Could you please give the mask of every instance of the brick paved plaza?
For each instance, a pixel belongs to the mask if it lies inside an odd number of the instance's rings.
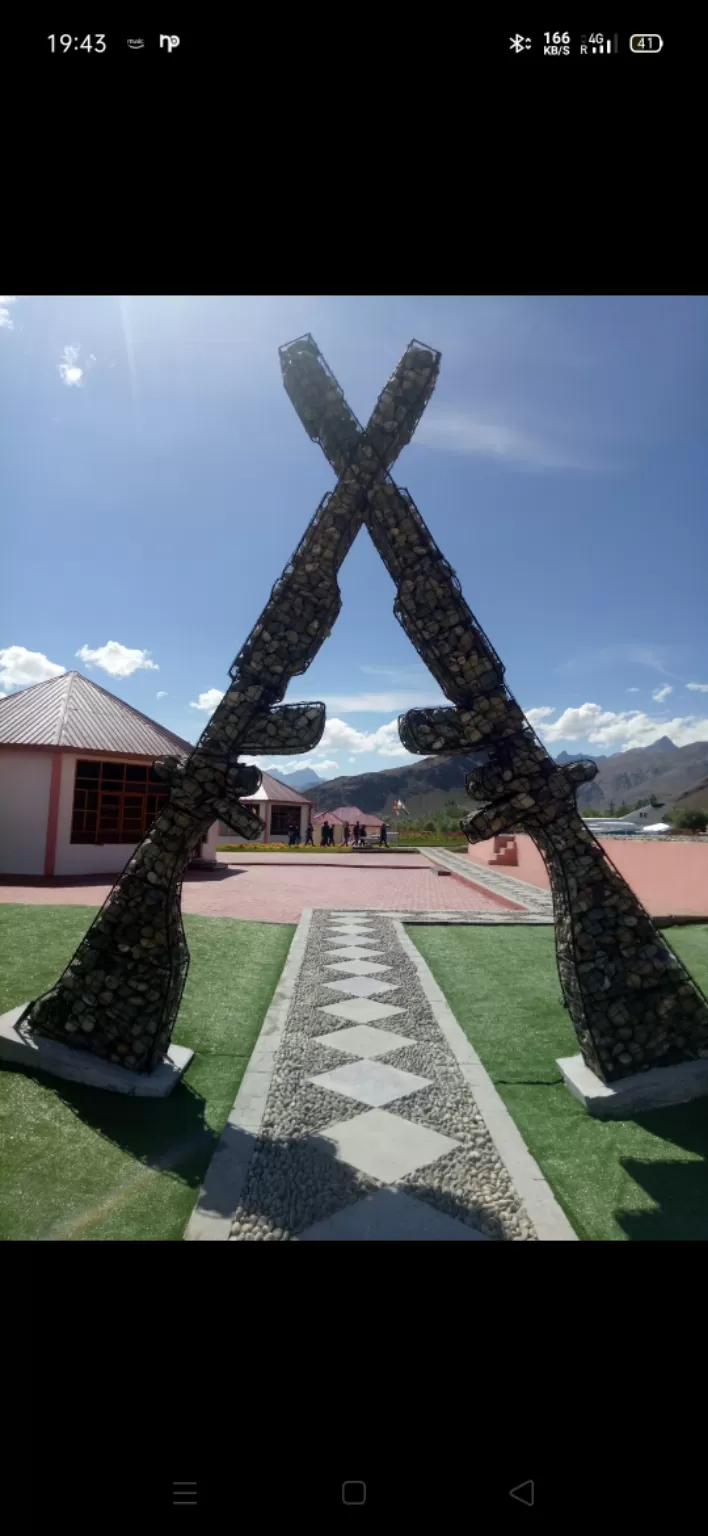
[[[298,922],[305,907],[324,907],[397,911],[433,911],[450,909],[477,911],[509,911],[508,904],[456,877],[440,875],[422,855],[366,855],[283,855],[282,862],[267,854],[243,856],[236,865],[226,862],[237,855],[221,855],[219,872],[188,875],[183,888],[184,912],[270,922]],[[0,902],[101,905],[111,890],[112,879],[75,879],[0,883]]]

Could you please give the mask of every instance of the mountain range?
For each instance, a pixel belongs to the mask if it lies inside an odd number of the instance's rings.
[[[279,781],[291,787],[302,791],[325,783],[313,769],[302,769],[287,773],[279,771],[273,775]]]
[[[705,804],[708,799],[708,741],[677,747],[667,736],[649,746],[594,758],[600,772],[592,782],[579,787],[578,808],[606,811],[624,801],[633,802],[655,795],[663,804]],[[394,800],[401,798],[412,817],[439,812],[451,799],[468,813],[472,805],[464,790],[464,779],[474,766],[472,757],[428,757],[412,764],[375,772],[337,778],[312,786],[312,798],[317,810],[331,810],[342,804],[357,806],[361,810],[390,819]],[[563,751],[555,761],[563,764],[591,754],[570,755]],[[696,801],[692,798],[696,793],[705,797]]]

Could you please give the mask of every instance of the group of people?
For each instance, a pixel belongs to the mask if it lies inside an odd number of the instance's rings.
[[[346,820],[343,825],[343,834],[342,841],[344,846],[363,847],[366,842],[367,832],[365,824],[356,821],[352,827]],[[325,819],[322,826],[321,846],[332,846],[334,842],[334,827]],[[380,846],[388,846],[387,839],[387,825],[383,821],[380,826],[379,841]]]
[[[364,846],[366,841],[366,826],[357,821],[352,828],[348,822],[343,823],[343,846],[350,846],[350,840],[353,847]],[[334,826],[325,819],[321,827],[320,847],[334,846]],[[300,841],[299,827],[294,823],[290,829],[288,836],[289,846],[297,846]],[[379,845],[387,847],[387,823],[381,822],[379,837]],[[313,825],[310,821],[306,829],[305,846],[314,846]]]

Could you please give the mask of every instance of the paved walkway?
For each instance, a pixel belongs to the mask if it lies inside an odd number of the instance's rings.
[[[307,913],[294,940],[276,1022],[266,1023],[186,1234],[187,1238],[229,1237],[233,1240],[516,1240],[574,1236],[490,1082],[436,988],[427,968],[399,923],[373,909],[353,918],[348,909]],[[478,1102],[484,1093],[496,1123],[496,1137]],[[511,1166],[518,1168],[523,1197]]]
[[[253,866],[274,865],[285,867],[331,867],[364,868],[370,871],[374,868],[426,868],[426,857],[419,852],[403,853],[362,853],[354,851],[349,853],[282,853],[278,854],[258,853],[234,853],[218,852],[216,856],[219,863],[249,867]]]
[[[475,863],[469,857],[441,848],[433,848],[428,851],[431,861],[439,867],[447,868],[460,879],[470,881],[474,886],[480,886],[489,894],[504,899],[505,903],[510,902],[528,912],[551,921],[553,916],[552,902],[549,889],[542,889],[536,885],[501,872],[497,869]]]
[[[471,885],[468,880],[440,877],[428,859],[387,864],[375,854],[366,865],[350,865],[346,854],[334,866],[330,855],[314,862],[316,856],[285,855],[286,862],[274,864],[270,855],[254,856],[249,862],[188,876],[183,887],[183,912],[271,922],[298,923],[304,909],[313,907],[364,908],[385,911],[438,912],[450,909],[482,914],[508,913],[510,908],[480,883]],[[0,901],[33,904],[70,904],[101,905],[111,891],[111,879],[67,879],[0,883]]]

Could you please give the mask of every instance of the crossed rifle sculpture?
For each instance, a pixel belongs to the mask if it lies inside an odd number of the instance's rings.
[[[307,670],[341,610],[338,569],[364,523],[397,589],[394,613],[452,706],[409,712],[398,720],[401,740],[413,753],[464,754],[474,765],[465,782],[469,795],[484,806],[460,824],[471,843],[513,830],[527,830],[547,862],[553,899],[560,984],[587,1064],[606,1082],[644,1068],[708,1054],[708,1004],[577,813],[576,788],[596,775],[594,762],[555,765],[504,684],[503,664],[466,604],[456,576],[440,552],[408,492],[396,486],[389,471],[410,439],[438,380],[440,353],[412,341],[381,394],[365,429],[360,426],[312,337],[304,336],[279,350],[284,385],[311,439],[319,444],[338,478],[334,491],[325,496],[230,671],[231,683],[189,759],[164,758],[154,766],[170,785],[169,797],[55,987],[27,1006],[20,1025],[138,1072],[150,1072],[165,1058],[190,963],[181,918],[181,884],[192,850],[214,821],[221,818],[246,838],[258,837],[262,824],[241,801],[260,785],[260,771],[239,761],[242,754],[305,752],[318,745],[325,725],[322,703],[281,705],[290,681]]]

